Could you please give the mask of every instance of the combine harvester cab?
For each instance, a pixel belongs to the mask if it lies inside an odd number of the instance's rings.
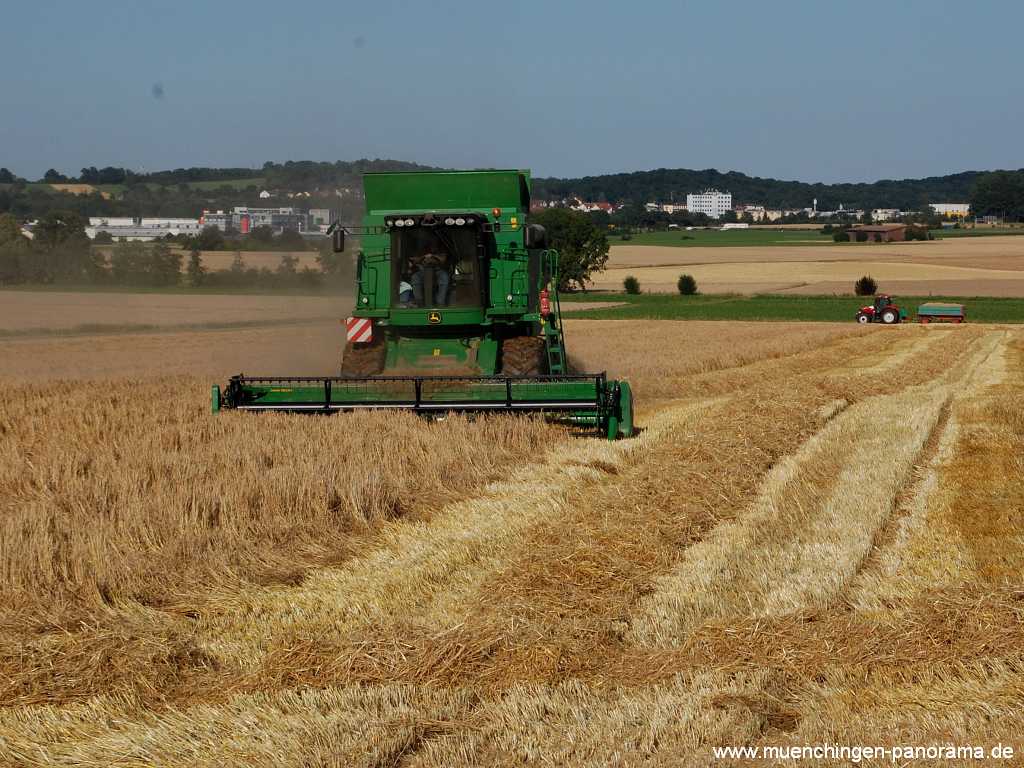
[[[224,389],[213,388],[213,409],[265,410],[324,413],[362,409],[402,409],[435,416],[450,412],[532,412],[604,435],[610,439],[633,435],[633,397],[628,382],[607,379],[604,373],[576,374],[567,370],[558,291],[558,254],[548,248],[543,227],[529,224],[530,176],[524,171],[369,173],[363,178],[367,213],[358,232],[361,242],[356,271],[356,306],[347,323],[347,340],[338,377],[269,376],[233,376]],[[336,226],[332,233],[334,252],[344,252],[346,229]]]

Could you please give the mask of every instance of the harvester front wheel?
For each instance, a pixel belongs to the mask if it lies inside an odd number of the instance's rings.
[[[535,376],[547,373],[547,363],[545,353],[545,343],[543,337],[523,336],[504,340],[502,344],[502,374],[509,376]]]
[[[386,346],[376,339],[368,343],[358,343],[348,342],[344,350],[341,365],[341,376],[358,378],[379,375],[384,369],[386,353]]]

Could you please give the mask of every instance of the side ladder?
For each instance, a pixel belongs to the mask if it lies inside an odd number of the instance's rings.
[[[545,343],[548,362],[548,370],[550,374],[555,375],[565,374],[567,368],[564,347],[564,341],[561,328],[561,314],[558,287],[558,253],[552,249],[544,252],[546,259],[547,287],[550,305],[550,311],[544,323]]]

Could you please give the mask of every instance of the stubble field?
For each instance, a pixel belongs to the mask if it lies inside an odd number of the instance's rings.
[[[1024,417],[1024,334],[997,326],[865,328],[836,324],[569,320],[569,352],[576,365],[629,377],[638,393],[641,434],[620,443],[574,437],[536,420],[500,418],[435,422],[377,414],[315,418],[208,413],[208,386],[260,358],[260,370],[334,369],[340,329],[327,321],[271,328],[0,340],[0,763],[15,765],[706,765],[715,746],[808,744],[1011,745],[1024,731],[1024,583]]]
[[[638,278],[644,291],[675,293],[677,276],[684,272],[694,275],[703,293],[738,293],[851,294],[854,280],[867,273],[878,281],[881,289],[899,295],[993,296],[1024,296],[1024,236],[993,236],[972,238],[950,238],[936,241],[895,243],[803,244],[788,246],[699,246],[681,247],[613,244],[607,270],[594,278],[593,289],[619,291],[627,274]]]

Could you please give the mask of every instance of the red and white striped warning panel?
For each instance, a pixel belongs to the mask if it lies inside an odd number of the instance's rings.
[[[357,343],[368,342],[372,340],[372,320],[367,318],[358,318],[350,317],[346,319],[347,331],[347,341]]]

